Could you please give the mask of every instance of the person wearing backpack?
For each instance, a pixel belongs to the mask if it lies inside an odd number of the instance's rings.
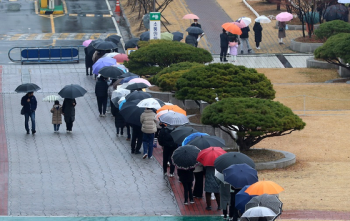
[[[174,173],[175,167],[171,159],[171,156],[178,146],[174,141],[171,135],[169,134],[175,129],[162,123],[160,123],[161,129],[158,136],[158,142],[163,148],[163,170],[164,176],[167,176],[167,163],[170,162],[170,173],[169,177],[174,177]]]

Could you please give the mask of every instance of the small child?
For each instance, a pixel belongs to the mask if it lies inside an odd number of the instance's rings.
[[[237,37],[236,36],[232,38],[231,38],[229,42],[229,43],[231,62],[236,62],[237,53],[238,49],[239,41]]]
[[[59,130],[60,124],[62,124],[62,107],[57,99],[56,101],[55,99],[55,104],[53,106],[51,110],[52,116],[52,123],[54,126],[54,131],[56,134]]]

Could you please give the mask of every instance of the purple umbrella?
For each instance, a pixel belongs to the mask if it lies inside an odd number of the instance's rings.
[[[99,70],[104,67],[109,66],[115,65],[116,64],[116,60],[112,58],[107,57],[103,57],[103,58],[98,59],[96,63],[93,66],[93,73],[96,75],[98,75]]]
[[[135,78],[138,78],[138,76],[132,76],[124,78],[120,81],[120,84],[126,83]]]

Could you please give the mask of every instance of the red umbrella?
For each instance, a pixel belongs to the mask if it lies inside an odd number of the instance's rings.
[[[117,59],[115,60],[119,63],[123,63],[124,61],[128,61],[129,59],[128,60],[128,55],[121,53],[116,55],[112,58]]]
[[[217,157],[226,153],[227,152],[220,147],[210,147],[200,151],[199,155],[198,153],[197,161],[199,162],[204,166],[214,166],[214,162]]]

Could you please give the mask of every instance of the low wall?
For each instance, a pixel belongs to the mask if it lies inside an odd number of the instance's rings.
[[[308,58],[306,61],[307,68],[313,68],[330,69],[337,69],[340,68],[336,65],[328,63],[328,62],[316,60],[313,58]]]
[[[302,53],[312,53],[319,47],[323,45],[323,43],[308,43],[298,42],[293,39],[291,40],[291,44],[290,46],[291,50]]]
[[[291,165],[295,164],[296,160],[296,158],[295,154],[286,151],[267,149],[269,150],[279,152],[284,154],[285,156],[286,157],[279,160],[267,162],[261,163],[256,163],[255,166],[256,166],[256,170],[268,170],[275,169],[284,168]]]

